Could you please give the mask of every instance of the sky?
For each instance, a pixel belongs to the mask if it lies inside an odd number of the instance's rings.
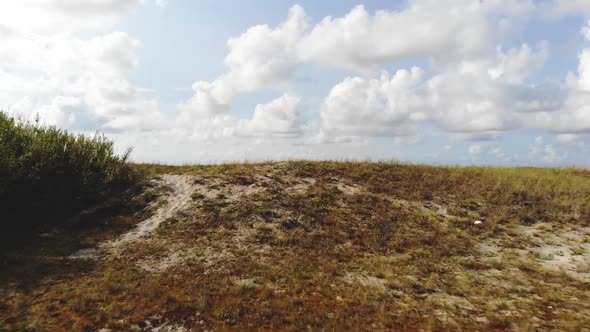
[[[178,0],[23,0],[0,2],[0,108],[24,120],[39,116],[43,123],[90,135],[98,131],[113,139],[119,152],[133,146],[133,161],[178,164],[300,159],[381,160],[450,165],[540,166],[590,166],[590,0],[426,0],[388,1]]]

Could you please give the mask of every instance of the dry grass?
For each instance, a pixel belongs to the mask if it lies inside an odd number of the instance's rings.
[[[386,163],[286,162],[179,167],[151,165],[136,166],[149,174],[191,174],[194,188],[193,205],[166,220],[148,240],[128,243],[118,255],[107,255],[96,261],[67,261],[65,251],[46,251],[51,244],[39,244],[3,267],[0,277],[0,329],[52,331],[63,330],[128,330],[134,326],[141,329],[165,325],[197,330],[428,330],[554,330],[577,331],[590,324],[590,266],[590,172],[577,169],[512,169],[435,167]],[[111,223],[127,227],[132,216],[119,216]],[[88,241],[89,234],[76,234],[77,242]]]

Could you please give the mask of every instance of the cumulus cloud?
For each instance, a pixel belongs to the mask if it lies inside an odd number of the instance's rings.
[[[302,6],[292,7],[286,20],[274,28],[264,25],[254,26],[241,35],[228,41],[229,52],[225,59],[225,72],[211,82],[199,81],[193,84],[194,96],[179,104],[183,121],[203,121],[203,117],[229,114],[234,98],[239,94],[271,89],[287,90],[297,66],[306,63],[316,63],[366,73],[373,72],[384,64],[419,56],[429,57],[445,67],[459,59],[480,59],[496,49],[500,20],[506,23],[506,16],[526,15],[534,8],[530,1],[503,0],[473,1],[467,0],[455,1],[412,0],[403,11],[381,11],[371,14],[362,6],[355,7],[345,16],[338,18],[327,17],[311,27]],[[392,83],[387,77],[378,79],[359,77],[348,79],[335,86],[325,101],[321,111],[322,135],[332,136],[387,135],[392,136],[409,135],[416,131],[412,124],[428,118],[415,107],[421,97],[433,97],[428,101],[422,101],[422,107],[431,109],[440,105],[425,105],[438,97],[432,93],[422,96],[413,93],[424,70],[412,70],[393,73]],[[498,61],[485,67],[496,80],[504,82],[519,82],[544,63],[547,53],[546,44],[536,53],[526,44],[519,49],[512,49],[505,53],[498,49]],[[454,105],[441,105],[458,109],[458,105],[467,104],[467,111],[454,111],[455,118],[473,114],[467,127],[474,131],[482,127],[492,131],[510,127],[508,121],[487,109],[500,110],[500,102],[480,101],[482,94],[494,89],[482,86],[479,92],[470,97],[474,102],[465,99],[457,100]],[[429,82],[433,90],[442,90],[453,97],[460,95],[459,86],[467,81],[471,82],[473,77],[445,75]],[[405,73],[410,73],[410,80],[405,82]],[[471,76],[483,74],[480,69]],[[448,119],[450,115],[444,114],[440,119]],[[456,90],[446,88],[454,85]]]
[[[387,142],[401,146],[419,142],[426,133],[450,138],[481,141],[516,131],[552,132],[560,143],[577,141],[590,131],[590,49],[580,51],[578,69],[564,81],[531,82],[531,77],[543,69],[549,56],[548,42],[507,48],[502,42],[519,20],[524,20],[537,9],[551,8],[559,15],[588,13],[586,1],[549,1],[547,5],[537,5],[531,0],[409,0],[404,9],[370,12],[361,5],[340,17],[326,17],[312,25],[301,6],[293,6],[284,20],[275,26],[257,25],[228,40],[223,72],[211,81],[197,80],[192,86],[193,94],[178,103],[179,114],[172,122],[164,122],[157,100],[146,95],[145,90],[130,83],[129,76],[137,69],[139,41],[122,32],[104,32],[120,19],[146,0],[24,0],[0,3],[0,100],[9,111],[32,117],[39,113],[46,122],[74,129],[100,129],[121,132],[157,129],[163,141],[189,141],[215,145],[224,140],[243,142],[298,138],[297,143],[325,143],[367,145],[370,137],[387,137]],[[297,69],[306,64],[337,68],[348,76],[333,86],[327,96],[313,106],[293,88]],[[238,119],[231,111],[239,95],[270,90],[280,97],[256,106],[250,117]],[[545,144],[542,138],[530,148],[538,160],[558,161],[557,144]],[[492,142],[476,143],[468,146],[469,154],[507,158],[506,153]],[[385,66],[415,59],[426,60],[427,65],[387,72]],[[149,0],[152,4],[164,9],[168,0]],[[579,31],[590,41],[590,23]],[[100,35],[84,39],[89,30],[99,31]]]
[[[557,154],[553,146],[554,145],[548,144],[550,145],[545,145],[544,150],[545,155],[544,155],[543,159],[548,162],[551,163],[555,162],[557,158]]]
[[[227,69],[226,73],[219,78],[216,84],[218,89],[217,93],[223,100],[240,92],[249,92],[283,85],[289,81],[296,64],[294,60],[290,58],[294,45],[305,27],[303,8],[295,5],[290,11],[288,19],[275,29],[271,29],[265,25],[254,26],[237,38],[231,38],[228,42],[229,52],[224,61]]]
[[[326,17],[301,39],[297,49],[298,57],[303,61],[309,61],[364,72],[377,70],[379,65],[419,56],[425,56],[440,59],[477,56],[490,50],[490,41],[498,37],[494,35],[498,30],[491,26],[490,16],[512,8],[512,14],[527,12],[526,6],[515,7],[516,1],[490,1],[484,2],[465,0],[457,1],[410,0],[408,8],[402,11],[379,11],[372,15],[362,6],[358,6],[342,18]]]
[[[238,138],[256,138],[264,140],[275,138],[293,138],[301,136],[304,130],[304,122],[301,115],[301,99],[297,96],[286,93],[281,96],[267,103],[257,105],[250,119],[239,120],[228,113],[198,113],[190,111],[182,111],[173,128],[179,136],[187,135],[193,139],[212,142],[223,139]]]
[[[478,144],[472,144],[468,147],[468,151],[470,155],[478,155],[482,153],[483,149],[482,145]]]
[[[499,39],[503,31],[503,26],[510,25],[506,15],[513,17],[529,14],[535,7],[531,1],[494,0],[480,1],[462,0],[458,1],[413,0],[408,2],[408,8],[401,11],[377,11],[373,16],[362,6],[358,6],[342,18],[326,17],[301,39],[298,49],[298,56],[303,61],[312,61],[328,65],[365,72],[377,70],[380,65],[410,58],[424,56],[432,58],[436,61],[444,61],[448,59],[477,57],[491,51],[495,41]]]
[[[205,117],[227,114],[231,108],[230,100],[221,100],[215,97],[213,84],[201,81],[193,84],[192,88],[195,92],[193,96],[186,101],[182,101],[178,104],[181,111],[180,117],[183,122],[191,121]]]
[[[36,33],[43,33],[70,32],[82,29],[98,29],[103,30],[111,26],[123,16],[128,14],[140,4],[143,0],[88,0],[84,1],[74,0],[21,0],[17,1],[0,1],[0,24],[22,31]]]
[[[130,84],[127,78],[138,66],[137,49],[141,46],[138,41],[121,32],[113,32],[87,39],[80,38],[71,32],[65,33],[47,33],[43,34],[23,31],[22,26],[14,27],[4,27],[0,51],[0,99],[8,112],[31,118],[38,114],[44,122],[72,129],[99,129],[106,130],[149,129],[160,121],[159,107],[157,101],[145,97],[140,89]],[[44,11],[42,17],[49,16],[54,10],[64,14],[93,16],[94,11],[106,15],[117,15],[135,5],[128,1],[115,1],[95,0],[82,3],[73,1],[22,1],[22,7],[37,5],[36,11]],[[73,31],[77,26],[75,22],[69,25]],[[18,14],[18,8],[9,8]]]
[[[229,52],[224,61],[227,70],[212,82],[206,82],[200,81],[193,84],[194,95],[187,101],[181,102],[180,107],[183,112],[183,117],[191,117],[190,113],[203,114],[217,114],[227,112],[234,98],[241,93],[253,92],[265,89],[276,89],[285,88],[290,81],[297,64],[291,54],[295,44],[306,26],[303,9],[299,6],[293,6],[290,11],[288,19],[273,30],[268,25],[258,25],[250,28],[239,37],[229,39],[228,44]]]
[[[585,133],[590,131],[590,48],[584,48],[580,53],[578,57],[579,61],[577,73],[569,73],[565,83],[566,91],[566,95],[562,104],[551,111],[544,111],[535,113],[530,117],[531,127],[541,130],[565,134]],[[582,34],[584,34],[586,30],[582,29]],[[590,24],[584,28],[589,28]]]
[[[374,136],[398,137],[394,142],[409,141],[400,137],[414,137],[423,123],[430,123],[449,137],[464,139],[486,139],[524,128],[547,130],[547,125],[570,104],[580,104],[566,86],[549,82],[534,85],[527,81],[530,76],[542,69],[549,55],[547,41],[533,47],[527,44],[505,50],[499,45],[502,35],[508,31],[512,20],[531,14],[535,8],[534,2],[525,0],[451,1],[411,0],[405,9],[398,11],[381,11],[371,14],[362,6],[355,7],[348,14],[338,18],[327,17],[311,26],[301,6],[292,7],[286,20],[274,28],[264,25],[254,26],[238,37],[229,39],[224,73],[211,82],[199,81],[193,84],[194,96],[179,103],[181,123],[205,122],[212,118],[229,115],[234,100],[240,94],[264,90],[287,91],[296,70],[301,64],[314,63],[357,71],[365,75],[347,78],[333,87],[320,106],[319,134],[315,137],[315,141],[332,142]],[[431,58],[430,78],[425,75],[428,69],[414,68],[389,74],[383,71],[377,78],[372,74],[384,64],[415,57]],[[236,126],[225,130],[234,133],[253,132],[257,127],[263,135],[265,126],[253,124],[263,122],[261,116],[268,116],[271,123],[275,112],[264,112],[257,110],[249,123],[236,121]],[[585,55],[581,55],[580,82],[585,82]],[[562,132],[570,131],[569,122],[556,130]],[[576,118],[576,111],[570,111],[570,119]],[[584,120],[576,124],[585,128]]]
[[[518,125],[517,121],[504,106],[503,85],[488,78],[474,73],[462,73],[448,72],[436,76],[427,82],[425,90],[425,108],[430,118],[446,131],[461,133],[474,133],[478,135],[493,134],[514,128]]]
[[[540,158],[544,161],[548,163],[552,163],[556,162],[559,158],[557,153],[553,144],[545,144],[543,136],[537,136],[535,139],[535,143],[530,146],[530,150],[529,155],[531,159]]]
[[[257,104],[251,120],[241,121],[237,128],[237,135],[252,136],[268,136],[291,137],[300,135],[302,131],[302,121],[300,117],[300,98],[289,94],[284,95],[266,104]]]
[[[382,73],[380,79],[369,79],[361,77],[348,78],[335,86],[325,100],[321,112],[322,127],[325,134],[343,135],[390,136],[414,134],[420,124],[427,122],[436,124],[440,129],[457,137],[475,139],[493,136],[527,125],[522,113],[543,110],[560,105],[560,100],[552,98],[552,94],[546,94],[543,88],[523,84],[527,77],[541,68],[547,56],[547,46],[544,42],[537,51],[525,44],[518,48],[511,49],[504,53],[499,49],[494,57],[484,57],[469,61],[460,60],[442,67],[440,72],[425,80],[424,70],[416,67],[409,70],[398,70],[391,79],[386,72]]]
[[[586,39],[590,41],[590,21],[588,21],[586,26],[582,27],[580,31],[580,32]]]
[[[539,154],[542,150],[543,142],[544,141],[542,136],[538,136],[535,138],[535,142],[534,144],[530,146],[530,155],[534,156],[535,155]]]
[[[523,44],[520,48],[512,48],[505,53],[498,47],[497,54],[499,60],[497,65],[487,70],[492,79],[500,79],[506,82],[516,84],[521,83],[533,73],[542,69],[548,57],[548,43],[544,41],[541,45],[539,50],[535,53],[533,49],[527,44]]]
[[[506,154],[504,150],[500,147],[498,146],[496,146],[491,149],[490,153],[497,158],[500,159],[508,160],[509,158]]]
[[[571,143],[575,142],[580,139],[580,135],[576,134],[559,134],[557,137],[558,142],[561,143]]]
[[[383,72],[379,78],[373,79],[368,79],[360,77],[348,78],[335,86],[325,100],[321,109],[321,123],[324,134],[336,136],[394,136],[414,134],[415,130],[413,124],[423,119],[423,115],[419,112],[413,112],[419,105],[420,100],[413,92],[422,79],[423,71],[419,68],[415,67],[410,70],[400,70],[390,77],[389,73]]]
[[[590,3],[585,0],[554,0],[545,4],[540,8],[546,15],[555,17],[567,15],[578,15],[583,16],[590,17]]]

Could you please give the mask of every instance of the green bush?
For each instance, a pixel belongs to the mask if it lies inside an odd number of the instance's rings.
[[[29,231],[39,226],[50,226],[63,223],[70,217],[84,208],[98,203],[110,195],[123,190],[136,181],[138,177],[127,161],[130,153],[130,148],[122,157],[114,154],[113,143],[100,133],[90,137],[82,135],[75,135],[63,130],[34,123],[17,120],[0,111],[0,224],[4,229],[0,233],[10,236],[10,231]]]

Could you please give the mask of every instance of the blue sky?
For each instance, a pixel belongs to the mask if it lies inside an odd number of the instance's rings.
[[[0,5],[0,85],[0,105],[10,113],[25,117],[41,116],[46,123],[79,132],[103,131],[116,141],[118,150],[133,145],[135,161],[175,163],[199,163],[252,160],[301,159],[380,159],[437,164],[484,165],[590,166],[590,34],[587,22],[590,17],[590,2],[571,0],[556,1],[508,0],[317,1],[103,0],[73,1],[31,0]]]

